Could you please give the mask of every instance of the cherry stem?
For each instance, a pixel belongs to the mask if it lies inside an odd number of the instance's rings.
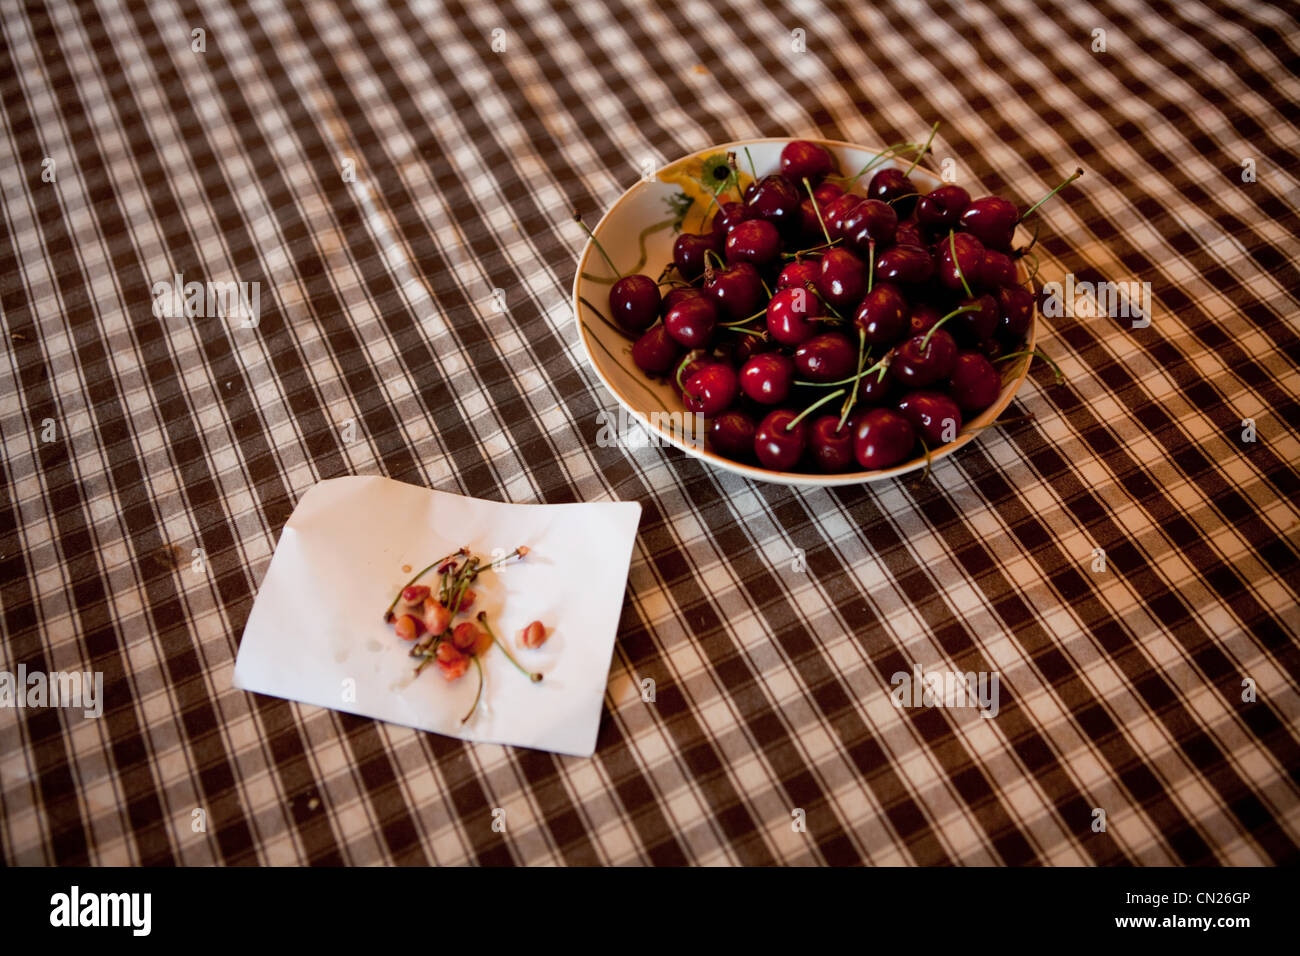
[[[466,723],[473,714],[477,707],[482,694],[485,679],[481,664],[476,655],[471,657],[478,671],[479,679],[478,689],[471,708],[461,720],[461,724]]]
[[[931,128],[929,136],[911,164],[905,172],[903,176],[908,176],[916,167],[924,156],[929,150],[932,142],[937,132],[940,122],[936,121]]]
[[[976,304],[969,304],[958,308],[944,316],[929,329],[922,340],[921,348],[922,353],[926,351],[931,337],[945,323],[956,316],[963,313],[980,309],[980,306]]]
[[[751,169],[752,178],[757,182],[758,178],[755,165],[748,147],[744,147],[744,151]],[[742,202],[743,200],[743,191],[742,193]]]
[[[800,380],[796,380],[792,383],[797,386],[812,387],[833,387],[853,384],[859,379],[878,369],[883,369],[887,364],[887,355],[882,357],[879,361],[871,366],[861,370],[853,376],[841,380],[830,382],[819,382]]]
[[[917,484],[923,481],[927,478],[931,471],[932,453],[923,437],[918,436],[918,439],[922,445],[925,459],[925,466],[921,474],[917,480]]]
[[[1018,223],[1023,221],[1038,208],[1068,185],[1078,179],[1084,174],[1084,170],[1080,167],[1060,184],[1021,215],[1017,221]]]
[[[906,141],[887,147],[877,154],[850,180],[848,180],[850,191],[859,179],[882,161],[896,153],[908,149],[915,148],[916,144],[910,141]]]
[[[1035,223],[1034,229],[1034,233],[1029,244],[1022,249],[1018,250],[1014,253],[1014,258],[1020,258],[1029,253],[1037,243],[1041,226],[1041,221]]]
[[[413,585],[428,571],[450,560],[459,554],[468,553],[464,547],[430,564],[415,575],[400,589],[386,610],[384,616],[384,622],[391,621],[393,610],[407,588]]]
[[[848,389],[842,389],[828,394],[819,399],[792,419],[785,427],[785,431],[790,431],[793,427],[813,411],[821,406],[845,393]]]
[[[757,319],[766,315],[766,308],[744,319],[726,323],[718,323],[719,327],[728,328],[733,328],[745,325]]]
[[[526,546],[521,545],[510,553],[502,557],[491,562],[484,570],[496,570],[498,566],[503,564],[517,557],[522,560],[531,550]]]
[[[735,152],[730,150],[727,154],[728,164],[732,172],[732,177],[737,189],[738,199],[743,205],[744,199],[743,189],[740,184],[740,173]]]
[[[1055,374],[1056,384],[1062,384],[1064,381],[1063,373],[1057,364],[1051,358],[1041,351],[1037,349],[1025,350],[998,357],[994,360],[994,364],[1027,355],[1040,358],[1049,364]]]
[[[971,289],[965,277],[959,261],[955,246],[955,234],[954,230],[950,229],[949,239],[950,241],[950,247],[955,269],[968,298],[974,297]]]
[[[805,255],[809,255],[818,252],[834,247],[842,242],[842,238],[837,238],[827,243],[819,244],[805,249],[787,253],[782,253],[782,258],[791,259],[798,259]]]
[[[718,268],[725,270],[727,267],[725,261],[712,249],[706,249],[704,253],[704,258],[707,265],[710,256],[717,260]]]
[[[812,281],[808,281],[803,284],[810,291],[822,302],[835,318],[841,322],[845,321],[844,317],[825,299]]]
[[[708,214],[718,202],[719,197],[726,187],[727,182],[725,181],[713,190],[711,201],[705,208],[702,215],[701,225],[700,226],[702,232],[708,224]]]
[[[421,663],[414,669],[414,673],[417,677],[429,663],[436,659],[436,654],[437,648],[442,639],[440,637],[435,639],[431,647],[423,653]]]
[[[921,195],[919,192],[914,192],[901,195],[888,200],[888,204],[892,207],[896,203],[905,199],[917,197]]]
[[[690,363],[701,357],[692,351],[687,354],[679,363],[674,374],[674,382],[684,394],[689,394],[681,378],[682,373]],[[692,399],[697,396],[691,395]]]
[[[534,683],[542,681],[543,677],[542,673],[531,672],[524,668],[513,656],[504,643],[497,639],[487,620],[486,613],[481,611],[476,618],[484,628],[493,642],[499,646],[514,666]]]
[[[802,181],[806,189],[813,204],[815,213],[827,243],[828,247],[832,241],[821,214],[819,206],[808,178],[803,176]]]
[[[869,258],[868,281],[868,295],[873,291],[874,266],[875,250],[876,243],[874,239],[869,239]]]
[[[862,376],[866,355],[865,330],[858,328],[859,350],[857,366],[858,371],[854,379],[851,392],[845,402],[836,429],[837,433],[842,429],[854,404],[856,403],[860,380]]]
[[[578,223],[585,233],[587,234],[615,275],[623,275],[612,261],[603,246],[595,236],[593,232],[586,226],[576,208],[572,213],[574,221]]]

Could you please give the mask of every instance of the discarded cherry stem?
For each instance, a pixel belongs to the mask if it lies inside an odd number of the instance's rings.
[[[461,724],[466,723],[470,718],[476,709],[480,700],[483,690],[485,679],[481,663],[476,655],[471,657],[476,667],[479,677],[478,689],[471,708],[461,720]]]
[[[384,622],[391,622],[393,610],[407,587],[411,586],[430,570],[444,563],[459,554],[465,552],[463,548],[443,558],[433,562],[419,572],[400,588],[385,612],[384,617]]]
[[[507,657],[516,668],[533,682],[540,682],[543,678],[542,673],[531,672],[524,668],[513,656],[506,645],[501,641],[497,639],[495,634],[487,620],[486,612],[480,611],[476,618],[486,631],[490,639],[496,644],[500,646]]]

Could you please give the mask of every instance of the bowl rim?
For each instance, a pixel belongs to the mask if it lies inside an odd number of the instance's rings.
[[[957,437],[929,454],[929,460],[923,455],[890,468],[826,474],[777,471],[728,459],[705,447],[686,442],[639,411],[604,372],[595,357],[582,316],[579,288],[595,243],[589,236],[578,259],[572,288],[570,305],[585,358],[597,377],[627,413],[649,433],[690,455],[721,469],[756,480],[785,485],[813,487],[834,487],[860,484],[897,477],[937,463],[975,439],[1005,411],[1027,378],[1033,355],[1025,355],[1018,370],[1002,389],[999,399],[963,426]],[[675,165],[706,155],[757,144],[793,142],[795,137],[758,137],[707,146],[660,166],[653,180],[639,180],[627,188],[610,206],[591,230],[592,236],[599,236],[601,228],[639,188],[649,182],[662,182],[658,175]],[[877,154],[883,150],[839,140],[804,138],[808,142]],[[1036,299],[1024,350],[1031,351],[1036,347],[1039,312]],[[915,167],[942,184],[942,177],[924,165]],[[1018,275],[1023,262],[1017,260]]]

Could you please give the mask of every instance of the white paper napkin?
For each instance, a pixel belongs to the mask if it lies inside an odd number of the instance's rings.
[[[637,502],[542,505],[509,504],[468,498],[377,477],[349,477],[321,481],[302,498],[284,528],[247,623],[234,668],[234,687],[470,740],[515,745],[580,756],[592,755],[641,507]],[[468,723],[460,723],[473,701],[478,681],[474,666],[458,681],[447,682],[433,663],[416,678],[409,645],[382,618],[391,599],[415,571],[462,546],[487,559],[507,554],[522,544],[531,549],[525,558],[477,578],[474,611],[485,610],[495,634],[527,669],[544,673],[543,681],[532,684],[495,645],[482,659],[485,683],[482,701]],[[518,649],[513,641],[517,631],[535,619],[544,622],[551,636],[539,650]],[[420,583],[437,583],[432,571]]]

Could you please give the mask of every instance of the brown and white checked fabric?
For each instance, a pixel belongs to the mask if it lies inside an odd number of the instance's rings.
[[[531,0],[330,0],[299,6],[268,0],[0,1],[0,291],[5,345],[0,369],[2,670],[103,672],[106,710],[98,721],[64,708],[0,710],[0,848],[16,864],[480,863],[1267,864],[1300,859],[1300,480],[1300,334],[1296,325],[1300,27],[1295,10],[1208,0],[895,4],[591,0],[568,7]],[[934,164],[950,158],[963,185],[1031,202],[1079,164],[1088,174],[1043,212],[1041,278],[1151,282],[1152,324],[1069,316],[1044,322],[1039,338],[1068,383],[1037,367],[1007,414],[1034,416],[985,434],[926,477],[824,492],[748,483],[669,449],[599,447],[597,414],[616,405],[583,361],[567,299],[583,235],[569,217],[574,206],[591,222],[652,163],[744,136],[818,136],[879,145],[920,137],[939,119]],[[295,503],[320,478],[374,473],[464,494],[517,502],[636,499],[644,505],[595,758],[585,760],[448,739],[231,689],[236,646],[278,535]],[[190,282],[260,282],[260,322],[153,316],[151,287],[180,273]],[[914,669],[999,673],[1000,712],[892,706],[890,676]]]

